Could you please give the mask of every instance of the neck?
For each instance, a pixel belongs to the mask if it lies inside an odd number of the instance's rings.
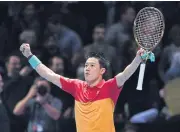
[[[93,87],[100,83],[102,81],[102,77],[99,78],[93,81],[89,82],[87,82],[90,87]]]

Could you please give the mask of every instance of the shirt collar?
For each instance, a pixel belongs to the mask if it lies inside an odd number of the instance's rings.
[[[104,79],[102,80],[95,86],[92,87],[96,88],[100,88],[98,89],[102,88],[103,84],[104,86],[105,80]],[[87,86],[89,87],[88,84]]]
[[[104,79],[100,81],[95,87],[100,88],[102,88],[103,84],[104,86],[105,80]]]

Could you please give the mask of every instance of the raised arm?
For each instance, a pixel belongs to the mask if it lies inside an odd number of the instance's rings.
[[[145,51],[143,49],[139,49],[141,50],[138,50],[137,54],[133,61],[130,63],[132,64],[130,64],[125,68],[123,72],[122,72],[117,75],[116,76],[117,83],[118,87],[119,87],[123,86],[125,82],[129,79],[136,70],[141,62],[142,60],[140,55]]]
[[[17,103],[13,111],[14,114],[16,115],[20,115],[24,114],[26,109],[28,105],[28,102],[36,95],[37,91],[36,85],[32,85],[32,86],[29,91],[27,95],[21,100]]]
[[[43,64],[41,62],[36,56],[31,53],[31,50],[29,44],[28,44],[25,43],[21,45],[20,50],[25,57],[28,58],[29,63],[30,63],[33,68],[34,69],[35,69],[40,76],[51,82],[61,88],[62,86],[60,82],[60,75],[59,75],[55,73],[50,69]]]

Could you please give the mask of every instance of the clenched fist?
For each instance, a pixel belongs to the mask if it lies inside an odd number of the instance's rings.
[[[141,48],[137,51],[137,55],[140,55],[141,56],[145,53],[147,52],[143,49]]]
[[[28,58],[31,54],[32,55],[30,47],[30,45],[26,43],[24,43],[20,46],[20,50],[24,56]]]

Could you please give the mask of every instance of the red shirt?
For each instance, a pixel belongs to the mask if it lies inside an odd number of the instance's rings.
[[[116,78],[109,79],[108,81],[103,80],[98,84],[92,88],[88,86],[88,84],[84,81],[79,80],[75,79],[70,79],[62,77],[61,76],[60,81],[62,85],[62,89],[67,92],[71,94],[75,99],[75,116],[76,122],[77,132],[115,132],[114,122],[113,117],[114,108],[116,104],[119,95],[122,89],[122,87],[118,88],[116,80]]]

